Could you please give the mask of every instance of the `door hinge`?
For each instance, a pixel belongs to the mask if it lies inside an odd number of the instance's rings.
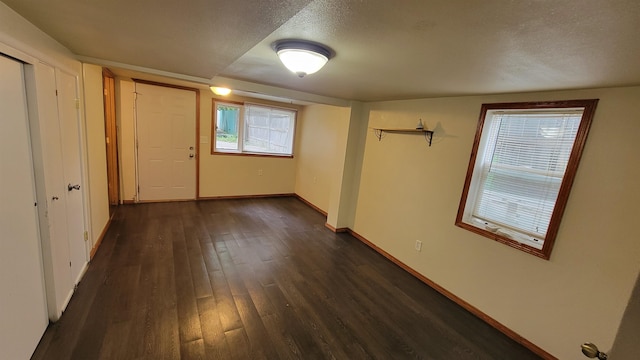
[[[104,92],[104,96],[108,96],[108,91],[105,87]]]
[[[88,231],[84,231],[84,240],[87,241],[89,237],[88,236]]]
[[[80,109],[80,99],[74,99],[75,101],[75,105],[76,109]]]

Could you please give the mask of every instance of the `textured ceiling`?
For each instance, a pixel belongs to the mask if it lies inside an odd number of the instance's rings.
[[[207,79],[214,83],[224,83],[225,79],[266,85],[336,98],[369,101],[376,100],[616,86],[640,84],[640,42],[637,37],[640,26],[640,0],[487,0],[480,2],[445,0],[390,1],[386,0],[244,1],[203,0],[195,1],[146,0],[140,1],[2,0],[9,6],[78,55]],[[299,38],[324,43],[336,51],[336,56],[319,72],[301,79],[283,68],[271,48],[273,41],[285,38]]]
[[[82,56],[106,60],[197,77],[210,78],[218,73],[307,5],[312,0],[272,0],[246,1],[204,0],[101,0],[1,0],[7,5],[76,54]]]

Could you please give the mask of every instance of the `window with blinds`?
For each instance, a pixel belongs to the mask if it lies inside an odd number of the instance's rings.
[[[457,221],[458,225],[516,247],[544,255],[548,251],[545,244],[556,235],[559,219],[563,211],[596,102],[580,100],[568,102],[512,104],[484,104],[483,108],[468,173]]]

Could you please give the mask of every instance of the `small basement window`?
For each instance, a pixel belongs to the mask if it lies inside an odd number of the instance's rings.
[[[239,154],[244,155],[279,156],[293,157],[293,145],[296,117],[296,110],[251,104],[242,104],[227,102],[214,102],[214,123],[213,136],[214,140],[213,153]]]
[[[598,100],[575,100],[569,101],[527,103],[483,104],[455,225],[548,260],[556,236]]]

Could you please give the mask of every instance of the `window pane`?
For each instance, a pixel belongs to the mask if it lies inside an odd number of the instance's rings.
[[[240,114],[240,107],[224,104],[219,104],[216,108],[216,139],[215,148],[219,150],[239,150],[238,143],[238,139],[239,133],[238,133]]]
[[[518,230],[539,240],[543,240],[546,234],[579,125],[582,113],[494,114],[488,121],[490,128],[489,139],[483,156],[478,198],[473,214],[477,218]]]
[[[276,109],[252,105],[246,107],[245,120],[244,151],[251,152],[279,154],[292,154],[292,149],[295,115],[294,111],[280,109]]]

